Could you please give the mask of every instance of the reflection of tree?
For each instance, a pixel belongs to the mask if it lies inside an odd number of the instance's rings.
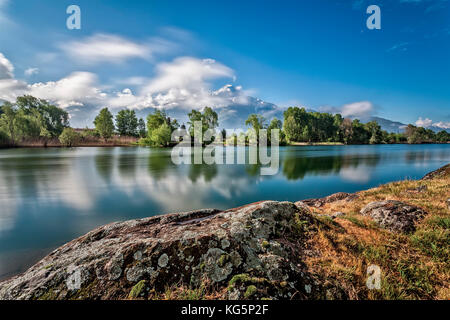
[[[148,161],[148,170],[151,176],[157,180],[163,178],[166,174],[169,169],[175,166],[172,161],[169,153],[164,152],[164,150],[160,151],[152,151],[149,156]]]
[[[118,169],[121,175],[125,177],[134,176],[135,174],[136,169],[137,153],[135,150],[131,150],[129,154],[126,149],[120,153],[120,154],[118,158]]]
[[[341,155],[317,157],[303,157],[299,156],[294,153],[287,153],[283,163],[283,167],[282,170],[285,177],[290,180],[303,179],[308,174],[318,175],[320,174],[339,173],[341,169],[352,167],[356,168],[361,165],[365,165],[371,167],[376,166],[380,159],[379,155],[369,155],[366,157],[362,157],[358,155]]]
[[[42,183],[47,182],[51,184],[56,173],[66,175],[70,169],[71,163],[68,161],[61,160],[59,154],[52,155],[48,155],[45,149],[17,149],[17,155],[10,157],[4,158],[0,161],[1,171],[9,173],[4,176],[6,186],[12,186],[17,183],[21,191],[21,193],[27,196],[35,196],[39,194],[39,188]],[[62,150],[56,149],[54,153],[64,153],[71,152],[71,150]]]
[[[261,164],[258,162],[257,164],[247,165],[245,168],[247,174],[252,177],[259,176],[261,172]]]
[[[205,164],[191,164],[189,169],[189,173],[188,177],[194,184],[202,175],[207,183],[208,182],[212,180],[217,174],[218,173],[217,166],[214,164],[209,165]]]
[[[113,155],[114,149],[112,148],[102,148],[104,149],[99,149],[98,148],[99,152],[95,157],[95,165],[98,173],[105,181],[106,182],[110,182],[112,176],[113,170]]]

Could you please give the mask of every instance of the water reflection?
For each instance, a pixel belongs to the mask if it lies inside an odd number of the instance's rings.
[[[352,192],[407,177],[418,178],[450,161],[450,146],[446,145],[398,146],[307,147],[288,147],[280,149],[280,172],[274,176],[260,176],[261,165],[173,165],[168,149],[128,148],[29,149],[0,150],[0,279],[13,271],[22,270],[41,256],[38,252],[47,253],[53,248],[78,236],[100,225],[114,221],[145,217],[161,213],[192,210],[206,207],[224,209],[266,199],[295,201],[306,198],[319,197],[340,191]]]

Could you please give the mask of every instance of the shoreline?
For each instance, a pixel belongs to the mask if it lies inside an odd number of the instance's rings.
[[[0,146],[0,150],[15,149],[24,149],[28,148],[33,149],[61,148],[65,148],[68,149],[82,147],[86,148],[93,147],[97,148],[108,147],[142,147],[156,149],[169,149],[174,147],[156,147],[148,146],[136,143],[119,143],[115,142],[109,143],[104,143],[100,142],[98,143],[82,143],[77,145],[73,147],[65,147],[60,144],[37,145],[33,144],[26,145],[6,146]],[[293,143],[280,146],[278,147],[297,147],[320,146],[368,146],[391,145],[443,145],[450,144],[450,142],[417,143],[409,144],[411,143],[401,143],[379,144],[350,144],[321,142],[313,143],[295,142],[297,143]],[[224,145],[224,147],[231,147],[231,145]]]

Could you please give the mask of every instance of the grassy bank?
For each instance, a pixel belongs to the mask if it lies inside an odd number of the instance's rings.
[[[131,146],[136,145],[139,139],[135,137],[121,136],[114,136],[109,139],[105,141],[104,139],[95,137],[83,137],[76,143],[75,147],[103,147],[126,146]],[[33,139],[24,139],[16,142],[14,145],[8,144],[1,145],[0,148],[35,148],[58,147],[63,147],[58,138],[48,139],[37,138]]]
[[[351,202],[339,201],[313,209],[319,216],[323,225],[311,241],[311,246],[320,252],[320,256],[308,258],[307,263],[320,279],[330,282],[344,290],[351,299],[450,299],[450,214],[447,200],[450,196],[450,166],[446,170],[442,176],[427,180],[412,181],[408,180],[386,184],[379,187],[359,192],[359,198]],[[369,218],[358,213],[368,203],[381,200],[397,200],[424,208],[429,214],[418,226],[414,233],[407,235],[393,233],[379,227]],[[381,290],[368,290],[365,284],[367,277],[366,271],[368,265],[380,265],[382,280]],[[342,212],[345,214],[333,220],[320,214]]]

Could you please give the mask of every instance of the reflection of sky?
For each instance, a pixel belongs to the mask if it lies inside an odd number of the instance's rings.
[[[171,163],[170,151],[141,148],[81,148],[72,150],[56,149],[21,149],[0,151],[0,276],[29,263],[37,252],[60,245],[100,225],[114,221],[145,217],[160,213],[191,210],[209,207],[223,209],[265,199],[294,201],[312,197],[319,197],[340,191],[352,192],[394,180],[416,178],[450,161],[450,147],[446,145],[433,145],[415,146],[399,145],[392,146],[304,147],[280,148],[280,172],[274,176],[259,176],[259,166],[231,165],[184,165],[176,166]],[[10,261],[16,259],[17,263]]]

